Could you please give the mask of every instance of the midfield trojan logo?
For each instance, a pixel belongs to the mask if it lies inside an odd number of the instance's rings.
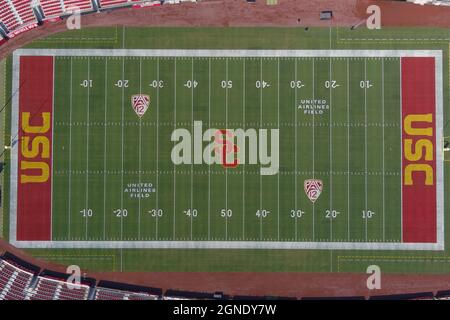
[[[314,204],[321,194],[323,189],[323,184],[322,180],[314,179],[309,179],[304,181],[304,189],[307,196],[313,204]]]
[[[193,131],[193,137],[188,129],[183,128],[175,129],[172,134],[171,141],[178,142],[172,149],[171,158],[175,165],[188,164],[194,164],[199,165],[204,163],[208,165],[219,164],[226,168],[235,168],[240,165],[248,164],[252,165],[261,164],[260,175],[274,175],[278,174],[279,168],[279,129],[235,129],[218,129],[210,128],[203,132],[202,121],[194,121]],[[209,144],[204,147],[205,142]],[[270,155],[268,150],[270,146]]]
[[[142,94],[136,94],[131,97],[131,100],[133,109],[139,117],[141,117],[145,114],[148,109],[150,102],[150,96]]]

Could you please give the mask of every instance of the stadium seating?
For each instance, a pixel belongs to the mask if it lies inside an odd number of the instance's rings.
[[[98,300],[153,300],[157,299],[157,297],[149,295],[150,294],[140,293],[136,293],[125,291],[121,291],[113,289],[97,287],[95,299]]]
[[[92,4],[91,0],[64,0],[63,3],[64,3],[64,7],[63,12],[71,11],[72,10],[76,8],[77,8],[81,11],[88,11],[93,10]]]
[[[142,2],[139,0],[100,0],[100,6],[101,8],[105,8],[119,6],[123,6],[129,4],[131,5],[134,2]]]
[[[61,5],[61,1],[59,0],[40,0],[40,3],[46,17],[50,17],[57,16],[63,14],[63,9]]]
[[[11,263],[4,260],[0,260],[0,300],[24,300],[27,294],[26,290],[29,286],[33,278],[33,273],[21,269]]]

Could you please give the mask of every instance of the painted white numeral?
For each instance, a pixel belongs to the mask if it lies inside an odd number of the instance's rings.
[[[91,88],[93,85],[93,81],[91,80],[83,80],[80,85],[81,86],[85,88],[89,88],[87,87]]]
[[[341,213],[335,210],[326,210],[326,218],[330,219],[334,219],[337,218],[337,216]]]
[[[150,87],[157,88],[163,88],[164,86],[164,81],[162,80],[153,80],[149,85]]]
[[[257,210],[256,215],[256,217],[261,218],[265,218],[269,215],[267,214],[270,214],[270,211],[263,209],[259,209],[261,210]]]
[[[188,209],[184,211],[183,211],[185,215],[189,217],[196,218],[198,215],[198,210],[196,209]]]
[[[87,217],[89,218],[93,216],[93,210],[91,209],[84,209],[80,210],[80,215],[81,213],[82,217]]]
[[[303,81],[291,81],[290,84],[291,89],[299,89],[305,86],[302,82]]]
[[[258,79],[255,84],[257,89],[261,89],[262,87],[262,89],[270,87],[270,84],[268,82],[264,81],[259,81]]]
[[[375,214],[376,213],[370,210],[364,210],[363,209],[362,214],[363,219],[371,219]]]
[[[291,210],[290,213],[291,218],[302,218],[304,216],[305,212],[301,210]]]
[[[336,88],[340,86],[337,82],[338,81],[332,80],[328,80],[330,81],[325,81],[325,88],[329,89],[332,88],[332,89]]]
[[[150,209],[152,210],[148,211],[150,213],[151,217],[156,217],[161,218],[163,215],[163,210],[161,209]]]
[[[224,218],[231,218],[233,213],[231,209],[221,209],[220,214],[221,217]]]
[[[118,217],[126,217],[128,216],[128,212],[127,209],[118,209],[113,211],[117,218]]]
[[[198,82],[195,80],[188,80],[184,85],[185,87],[190,89],[192,88],[196,88],[198,86]]]
[[[231,89],[233,86],[233,82],[230,80],[226,81],[221,81],[221,87],[224,89]]]
[[[129,80],[118,80],[115,85],[116,87],[121,88],[128,88],[129,86]]]
[[[369,88],[373,87],[373,86],[369,80],[365,81],[360,81],[360,88],[365,89],[365,88],[369,89]]]

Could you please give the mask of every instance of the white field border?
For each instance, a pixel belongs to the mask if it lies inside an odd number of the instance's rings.
[[[437,243],[398,243],[376,242],[305,242],[251,241],[17,241],[17,220],[18,142],[11,150],[10,201],[10,244],[20,248],[103,248],[107,249],[116,248],[164,248],[173,249],[177,248],[196,249],[306,249],[359,250],[444,250],[444,191],[443,152],[440,147],[436,149],[437,227]],[[18,49],[13,54],[13,75],[12,92],[18,90],[20,81],[19,76],[19,56],[72,56],[95,57],[99,56],[120,57],[124,56],[137,57],[204,57],[208,58],[221,57],[258,57],[262,58],[303,57],[319,58],[324,57],[338,57],[347,58],[358,57],[362,58],[411,57],[434,57],[436,62],[436,146],[440,144],[443,132],[443,66],[441,50],[159,50],[97,49]],[[19,95],[15,94],[12,100],[11,133],[18,132],[18,119]]]

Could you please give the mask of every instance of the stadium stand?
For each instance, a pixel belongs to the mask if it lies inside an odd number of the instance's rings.
[[[176,4],[184,2],[195,2],[198,0],[102,0],[2,0],[0,3],[0,45],[9,39],[38,25],[42,24],[44,20],[50,20],[56,18],[63,18],[77,11],[83,14],[103,10],[109,10],[132,6],[138,8],[150,7],[165,4]]]
[[[221,292],[209,293],[174,290],[168,290],[163,294],[162,289],[107,281],[97,281],[91,278],[82,278],[78,288],[70,288],[67,284],[68,274],[47,270],[41,272],[40,268],[7,252],[0,256],[0,300],[162,300],[256,300],[297,300],[293,297],[251,296],[233,296],[225,295]],[[435,295],[431,292],[425,292],[402,294],[371,296],[369,300],[450,300],[450,291],[440,291]],[[365,300],[364,296],[354,297],[305,297],[301,300]]]
[[[140,0],[99,0],[101,9],[102,8],[106,8],[123,6],[132,5],[137,2],[143,2]]]
[[[64,13],[64,8],[60,5],[63,3],[59,0],[40,0],[40,4],[46,17],[51,17],[58,16]]]
[[[93,8],[91,0],[64,0],[63,3],[64,4],[63,13],[67,12],[68,11],[73,11],[74,9],[78,9],[83,12],[84,11],[89,11],[93,10]]]
[[[159,299],[162,295],[162,290],[157,288],[151,288],[133,285],[124,284],[115,282],[105,281],[100,281],[96,289],[96,293],[95,298],[97,300],[155,300]]]

